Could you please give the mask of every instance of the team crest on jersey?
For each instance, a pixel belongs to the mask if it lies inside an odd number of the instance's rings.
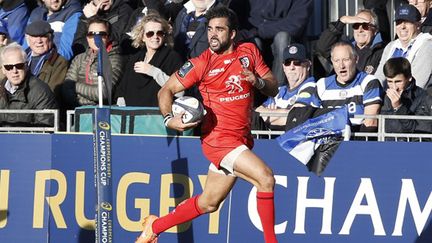
[[[190,70],[194,67],[192,63],[189,61],[187,61],[178,71],[178,75],[183,78],[185,77]]]
[[[349,93],[345,90],[341,90],[339,94],[339,97],[342,98],[346,98],[348,94]]]
[[[241,92],[243,91],[243,87],[241,85],[240,76],[234,75],[233,75],[229,77],[228,81],[225,81],[226,86],[229,90],[228,93],[231,94],[235,93],[236,92]]]
[[[371,74],[373,73],[375,69],[374,68],[372,65],[367,65],[364,70],[366,73]]]
[[[239,59],[241,63],[242,67],[247,68],[249,67],[250,63],[250,62],[247,56],[243,57],[242,57]]]

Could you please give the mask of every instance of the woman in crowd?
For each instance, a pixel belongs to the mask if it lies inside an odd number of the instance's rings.
[[[84,105],[95,105],[99,103],[98,86],[98,48],[95,42],[95,35],[100,36],[106,51],[107,55],[103,55],[102,61],[104,82],[112,84],[111,89],[104,85],[104,90],[103,94],[104,104],[110,104],[111,98],[122,72],[122,62],[120,54],[119,46],[115,43],[109,40],[110,26],[109,21],[97,16],[90,18],[88,23],[87,40],[89,47],[85,53],[81,53],[73,59],[66,76],[65,82],[63,86],[63,94],[64,100],[69,109]]]
[[[169,27],[168,22],[156,13],[150,13],[143,17],[141,21],[136,24],[132,31],[131,35],[133,40],[132,45],[136,48],[140,48],[140,50],[130,58],[126,65],[124,74],[117,90],[116,97],[121,98],[116,102],[121,105],[124,99],[126,106],[138,106],[157,107],[158,103],[157,94],[160,89],[166,82],[171,74],[180,68],[182,64],[181,58],[172,48],[172,38],[169,34]]]

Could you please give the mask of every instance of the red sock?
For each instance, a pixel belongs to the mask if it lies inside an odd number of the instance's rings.
[[[274,199],[274,192],[257,192],[257,207],[258,213],[260,217],[263,228],[264,234],[264,238],[266,243],[276,243],[277,241],[274,229],[275,220]]]
[[[203,214],[199,208],[197,203],[199,195],[188,199],[179,204],[174,210],[167,215],[155,220],[152,226],[153,231],[155,234],[159,234],[172,227],[183,223],[191,220]]]

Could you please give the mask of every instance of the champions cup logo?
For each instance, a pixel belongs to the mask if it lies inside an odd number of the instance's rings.
[[[108,122],[106,122],[102,121],[98,123],[98,125],[101,129],[108,130],[110,129],[110,126]]]
[[[112,209],[112,205],[108,202],[103,202],[100,204],[100,208],[101,208],[107,211],[111,211]]]
[[[240,77],[236,75],[231,75],[233,76],[230,76],[228,81],[225,81],[226,87],[230,89],[228,92],[230,94],[232,94],[236,92],[242,92],[243,90],[242,86],[241,85]]]

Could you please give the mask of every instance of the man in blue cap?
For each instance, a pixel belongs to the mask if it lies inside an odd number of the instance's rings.
[[[279,93],[274,97],[270,97],[260,106],[255,111],[260,112],[285,113],[290,111],[295,106],[305,106],[312,105],[318,102],[316,96],[314,95],[315,87],[315,78],[310,76],[311,61],[307,59],[305,47],[301,44],[294,43],[286,47],[283,52],[283,63],[281,64],[285,75],[288,81],[286,85],[279,87]],[[283,130],[285,126],[287,117],[286,116],[280,117],[273,117],[269,116],[264,119],[270,126],[271,130]]]
[[[377,70],[375,75],[384,85],[385,77],[383,72],[383,68],[388,59],[395,57],[405,57],[411,64],[412,72],[416,79],[416,85],[422,88],[426,88],[431,83],[430,81],[432,73],[432,60],[430,57],[432,54],[432,35],[420,32],[420,24],[421,17],[420,13],[415,6],[406,4],[407,5],[402,5],[395,11],[396,34],[398,38],[388,44],[385,48]]]

